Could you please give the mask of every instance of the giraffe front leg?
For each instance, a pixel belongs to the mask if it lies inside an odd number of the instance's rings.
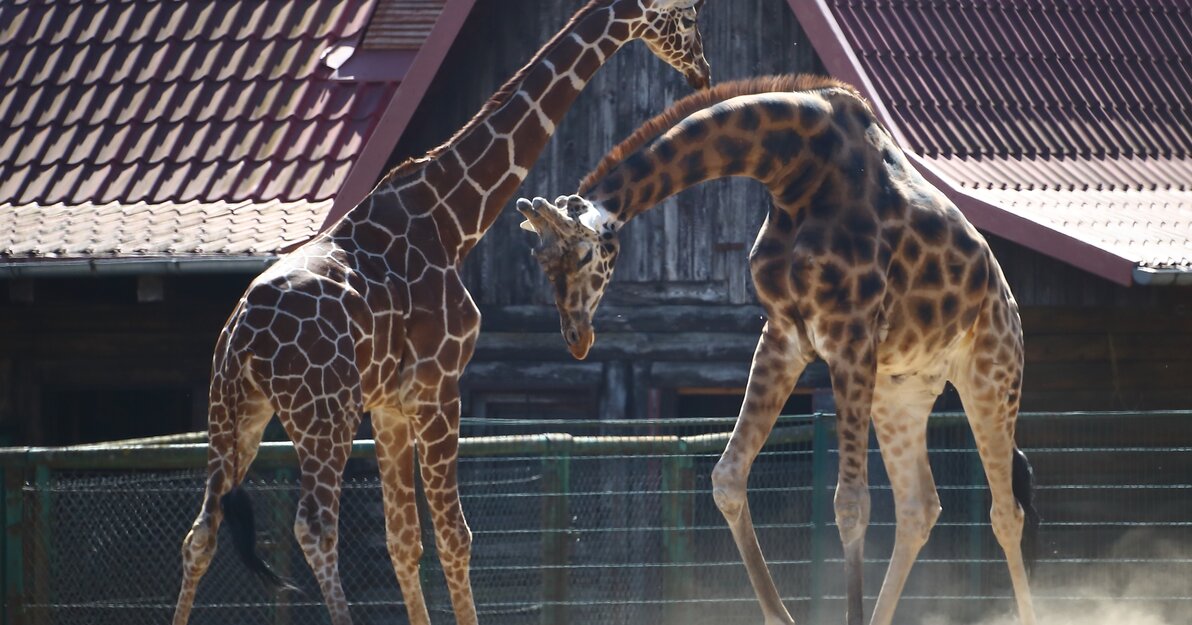
[[[419,412],[416,424],[420,456],[419,467],[428,504],[435,528],[436,545],[449,590],[457,625],[476,625],[477,618],[469,576],[472,535],[464,517],[458,490],[458,463],[460,402],[456,383],[443,382],[439,397],[446,400],[442,405],[425,406]]]
[[[374,409],[372,415],[385,512],[386,544],[402,594],[410,625],[429,625],[430,621],[421,584],[419,571],[423,548],[420,525],[415,496],[415,447],[412,422],[409,417],[395,410]]]
[[[897,522],[895,542],[892,555],[871,621],[871,625],[890,625],[909,573],[941,512],[940,503],[927,455],[926,434],[927,420],[942,385],[942,379],[916,375],[900,379],[879,375],[874,393],[873,418],[882,455],[894,496]]]
[[[868,489],[867,461],[869,426],[876,372],[875,348],[870,343],[859,343],[844,351],[851,352],[852,358],[829,358],[829,366],[837,412],[837,426],[839,457],[839,476],[834,501],[835,515],[844,550],[846,581],[846,622],[850,625],[861,625],[863,616],[863,548],[870,515],[870,497]]]
[[[744,401],[732,435],[712,474],[714,500],[727,521],[762,609],[766,625],[791,624],[795,623],[781,600],[762,553],[752,521],[747,498],[747,482],[751,467],[770,432],[781,410],[810,358],[799,349],[799,340],[767,322],[755,352]]]

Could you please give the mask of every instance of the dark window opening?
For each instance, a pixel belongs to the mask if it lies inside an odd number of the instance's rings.
[[[99,442],[180,433],[192,430],[192,398],[190,389],[168,388],[75,389],[47,388],[42,393],[43,434],[41,444],[56,446]]]
[[[677,395],[674,413],[676,417],[737,417],[744,399],[743,389],[740,394],[728,393],[712,393],[697,391],[681,391]],[[786,415],[807,415],[812,413],[812,394],[797,392],[789,397],[779,414]]]

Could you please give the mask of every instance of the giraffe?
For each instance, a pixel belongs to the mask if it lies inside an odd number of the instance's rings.
[[[753,358],[743,403],[731,437],[712,474],[714,500],[729,525],[768,624],[793,623],[772,581],[752,524],[746,493],[749,470],[806,365],[817,355],[827,362],[837,410],[840,467],[833,507],[845,555],[847,623],[859,625],[862,619],[862,548],[870,511],[866,461],[870,421],[874,426],[896,499],[896,545],[870,622],[889,625],[908,573],[941,511],[927,455],[925,431],[929,412],[947,380],[959,390],[992,493],[991,525],[1007,559],[1020,617],[1025,625],[1035,624],[1021,544],[1025,515],[1032,516],[1029,464],[1013,442],[1023,368],[1023,346],[1017,304],[985,240],[949,201],[918,174],[854,88],[823,76],[791,75],[724,83],[681,100],[615,147],[580,184],[578,195],[518,200],[524,228],[540,234],[534,254],[554,288],[564,338],[573,356],[584,359],[594,341],[592,318],[611,278],[619,250],[618,231],[630,220],[671,195],[704,181],[731,176],[751,177],[767,186],[773,201],[749,257],[752,280],[767,318]]]
[[[704,0],[591,0],[446,143],[393,169],[345,218],[274,264],[251,283],[217,339],[210,387],[208,476],[201,509],[182,546],[183,577],[173,624],[187,623],[198,583],[213,557],[219,525],[226,514],[237,548],[253,570],[269,581],[280,582],[254,551],[250,504],[239,486],[256,454],[264,427],[275,413],[297,449],[302,486],[294,530],[335,625],[351,623],[338,569],[337,530],[342,473],[362,414],[371,413],[382,488],[388,550],[411,624],[430,623],[418,575],[422,547],[415,498],[415,455],[435,530],[435,537],[457,624],[478,622],[468,575],[471,540],[458,495],[457,468],[460,403],[458,381],[472,353],[480,322],[479,312],[460,278],[459,266],[512,197],[572,102],[598,69],[622,45],[639,38],[661,59],[683,74],[695,89],[711,83],[696,19]]]

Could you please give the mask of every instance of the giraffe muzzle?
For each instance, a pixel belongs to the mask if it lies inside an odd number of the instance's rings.
[[[711,74],[710,67],[705,60],[700,69],[686,72],[685,77],[688,84],[693,90],[700,91],[709,88],[711,84]]]
[[[563,330],[563,336],[567,344],[569,350],[575,359],[580,360],[584,360],[588,354],[594,341],[594,332],[590,326],[579,327],[574,325]]]

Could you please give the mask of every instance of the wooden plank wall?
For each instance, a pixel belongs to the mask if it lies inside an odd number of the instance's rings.
[[[622,235],[622,253],[610,298],[626,302],[751,304],[746,257],[768,205],[768,196],[758,184],[744,180],[711,183],[673,198],[629,226]],[[475,7],[398,148],[394,161],[418,154],[446,139],[479,109],[489,96],[537,50],[587,0],[480,0]],[[519,194],[550,196],[573,192],[580,178],[615,144],[690,89],[680,75],[655,57],[638,41],[621,49],[587,87],[564,120]],[[775,73],[822,71],[786,0],[709,0],[699,20],[715,81]],[[551,304],[548,287],[527,251],[533,235],[519,229],[520,216],[510,207],[467,261],[466,280],[480,305]]]
[[[1022,310],[1026,349],[1027,368],[1024,380],[1024,410],[1129,410],[1192,407],[1192,287],[1122,287],[1037,252],[992,236],[990,242]]]

